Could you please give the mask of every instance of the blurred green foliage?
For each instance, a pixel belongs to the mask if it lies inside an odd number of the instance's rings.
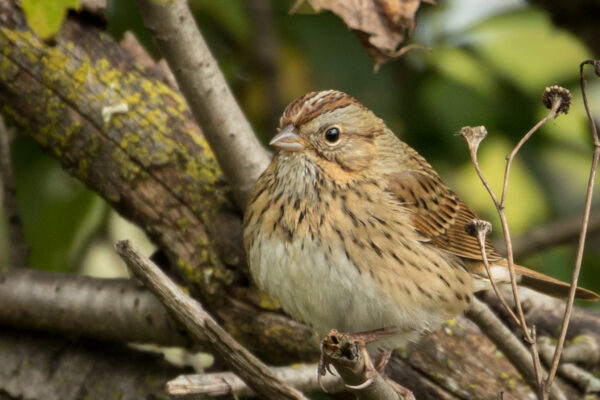
[[[413,51],[401,59],[386,64],[374,75],[371,61],[354,36],[339,19],[328,13],[287,15],[293,1],[209,0],[190,0],[200,27],[242,106],[260,137],[265,141],[273,134],[277,122],[275,118],[290,100],[308,91],[335,88],[348,92],[372,109],[403,139],[425,156],[448,183],[484,218],[492,221],[498,238],[499,225],[492,203],[475,174],[463,139],[455,134],[465,125],[485,125],[489,133],[479,152],[482,169],[496,191],[500,189],[506,153],[547,112],[540,100],[544,87],[555,84],[569,88],[573,95],[573,105],[569,114],[545,125],[521,151],[511,173],[507,211],[513,234],[517,236],[537,224],[581,212],[591,157],[589,132],[578,86],[578,64],[592,55],[584,43],[568,31],[555,27],[544,11],[519,0],[475,2],[467,0],[442,2],[437,6],[424,5],[417,15],[417,30],[413,41],[428,46],[430,51]],[[14,154],[20,202],[32,251],[32,263],[36,268],[74,270],[91,237],[102,234],[107,208],[97,197],[66,176],[55,162],[42,154],[26,139],[21,138],[15,143]],[[118,40],[126,30],[132,30],[153,56],[161,57],[144,28],[135,1],[111,1],[107,13],[108,29]],[[563,279],[569,279],[574,257],[574,246],[560,246],[521,262]],[[581,281],[584,286],[600,291],[600,239],[592,236],[588,242]],[[257,34],[263,30],[252,7],[263,7],[276,35],[273,64],[275,73],[265,73],[265,60],[258,59],[265,41]],[[590,101],[600,116],[600,85],[590,77]]]
[[[29,24],[39,37],[43,39],[50,39],[53,35],[57,33],[69,9],[80,10],[80,0],[22,0],[21,4]]]

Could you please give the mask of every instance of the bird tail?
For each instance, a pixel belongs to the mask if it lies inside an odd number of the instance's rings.
[[[520,284],[534,290],[557,298],[566,299],[568,296],[570,288],[570,284],[540,273],[519,265],[515,265],[515,271],[520,277]],[[576,298],[589,301],[600,301],[600,295],[590,290],[579,287],[576,288]]]

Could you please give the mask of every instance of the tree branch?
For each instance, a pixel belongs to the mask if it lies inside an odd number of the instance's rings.
[[[209,397],[217,397],[225,395],[242,396],[257,396],[238,376],[230,372],[212,373],[189,375],[181,375],[167,383],[167,393],[174,398],[188,398],[193,395],[205,395]],[[317,366],[313,364],[296,365],[271,368],[276,376],[282,381],[304,392],[314,392],[322,390],[317,381]],[[344,390],[344,385],[340,378],[329,374],[320,381],[329,393],[336,393]]]
[[[581,390],[585,393],[589,393],[600,392],[600,380],[591,373],[572,363],[565,362],[565,360],[561,358],[561,363],[558,367],[557,371],[559,374],[572,382],[576,383]],[[551,344],[551,339],[547,337],[540,337],[537,343],[540,355],[545,364],[551,366],[556,347]]]
[[[29,135],[48,153],[61,162],[64,168],[102,196],[123,215],[144,229],[170,259],[170,267],[179,271],[190,289],[233,335],[262,359],[281,364],[304,360],[314,362],[318,356],[317,338],[313,331],[277,312],[277,307],[249,286],[241,243],[241,221],[239,213],[228,200],[229,187],[223,182],[214,157],[200,131],[188,112],[181,96],[150,71],[143,69],[105,33],[73,16],[67,21],[51,46],[37,40],[26,27],[15,0],[0,2],[0,111],[21,131]],[[497,356],[496,347],[470,322],[459,318],[443,329],[421,338],[420,342],[396,354],[390,362],[389,375],[412,389],[418,399],[492,398],[502,391],[505,399],[520,399],[531,394],[507,359]],[[106,124],[101,116],[104,108],[126,103],[129,111],[111,114]],[[593,314],[589,311],[575,310],[570,332]],[[558,381],[570,399],[582,399],[583,395],[570,386]],[[25,374],[10,381],[23,386],[30,384]],[[0,356],[2,360],[14,349],[7,348]],[[36,310],[29,309],[30,316],[37,319]]]
[[[128,241],[121,241],[116,244],[116,250],[127,264],[131,272],[147,286],[172,313],[175,319],[181,323],[188,331],[193,339],[198,342],[206,341],[212,345],[215,351],[222,361],[247,383],[256,393],[268,399],[283,399],[306,400],[302,393],[290,386],[280,381],[272,371],[231,337],[202,307],[199,303],[188,296],[177,286],[154,264],[131,247]]]
[[[468,318],[475,322],[486,335],[504,354],[511,362],[535,391],[538,386],[537,378],[534,371],[532,358],[525,346],[515,336],[498,318],[488,307],[487,305],[476,298],[473,298],[473,302],[466,314]],[[567,399],[558,387],[553,387],[550,393],[553,399]]]
[[[15,0],[0,3],[0,110],[20,131],[29,135],[48,153],[60,161],[66,170],[100,195],[123,216],[140,226],[168,256],[171,267],[231,332],[258,355],[273,363],[284,363],[288,360],[314,361],[318,355],[317,338],[312,330],[293,320],[272,312],[273,308],[259,309],[265,302],[249,287],[242,243],[241,217],[228,198],[229,187],[223,182],[215,157],[187,109],[182,96],[149,71],[140,69],[128,53],[103,32],[72,17],[66,20],[52,47],[37,39],[27,27]],[[113,113],[106,123],[101,114],[110,106],[125,104],[129,111]],[[231,292],[240,300],[232,300]]]
[[[164,307],[149,291],[128,279],[101,279],[81,276],[29,270],[0,271],[0,320],[2,324],[23,329],[38,329],[52,332],[127,343],[152,343],[171,346],[190,346],[191,341],[169,315]]]
[[[96,400],[116,399],[145,400],[149,399],[168,400],[163,387],[170,377],[186,372],[184,368],[178,368],[166,362],[162,355],[135,350],[125,345],[87,340],[7,328],[3,327],[0,332],[0,394],[6,393],[12,398],[34,400]]]
[[[2,184],[2,203],[7,223],[8,228],[10,256],[10,261],[13,266],[25,268],[29,266],[29,248],[26,241],[21,217],[18,210],[18,205],[16,195],[16,189],[11,161],[10,146],[10,135],[5,126],[4,119],[0,115],[0,180]]]
[[[573,243],[577,241],[581,230],[582,213],[578,213],[567,217],[538,226],[513,240],[513,251],[516,258],[523,258],[552,247],[567,243]],[[588,231],[588,235],[597,235],[600,231],[600,204],[591,208]],[[506,246],[502,243],[499,243],[499,250]]]
[[[185,0],[139,0],[138,4],[146,26],[150,31],[169,64],[186,99],[195,117],[205,134],[234,193],[237,205],[244,210],[255,183],[268,164],[269,156],[258,140],[230,90],[225,79],[201,34]]]
[[[590,170],[581,228],[574,265],[572,273],[571,284],[561,328],[553,358],[545,385],[546,392],[548,392],[558,369],[561,354],[565,341],[574,303],[582,261],[590,215],[596,174],[600,159],[600,138],[597,131],[594,119],[588,105],[584,72],[585,65],[590,64],[594,67],[596,73],[600,78],[600,61],[587,60],[580,63],[580,82],[584,106],[591,128],[591,133],[594,149]]]

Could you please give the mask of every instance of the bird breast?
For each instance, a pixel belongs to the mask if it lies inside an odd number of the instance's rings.
[[[432,329],[464,309],[471,290],[471,280],[465,270],[450,263],[453,259],[420,242],[418,234],[411,225],[409,212],[374,180],[362,181],[359,186],[350,184],[340,185],[328,180],[318,169],[301,162],[276,169],[271,167],[259,180],[256,191],[246,214],[244,237],[250,269],[257,285],[272,297],[278,299],[283,309],[293,317],[307,323],[322,334],[332,329],[354,332],[393,326],[401,327],[406,333],[391,339],[388,344],[393,346],[400,345],[420,332]],[[448,281],[456,284],[450,289]]]

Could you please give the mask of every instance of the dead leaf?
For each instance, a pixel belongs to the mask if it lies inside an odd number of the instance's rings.
[[[366,50],[375,63],[375,69],[385,62],[398,57],[413,49],[423,47],[418,45],[402,46],[412,35],[415,27],[415,15],[421,3],[421,0],[307,0],[311,7],[317,12],[325,10],[331,11],[342,19],[348,27],[356,33],[361,44]],[[291,13],[295,12],[305,0],[298,0],[291,9]]]

